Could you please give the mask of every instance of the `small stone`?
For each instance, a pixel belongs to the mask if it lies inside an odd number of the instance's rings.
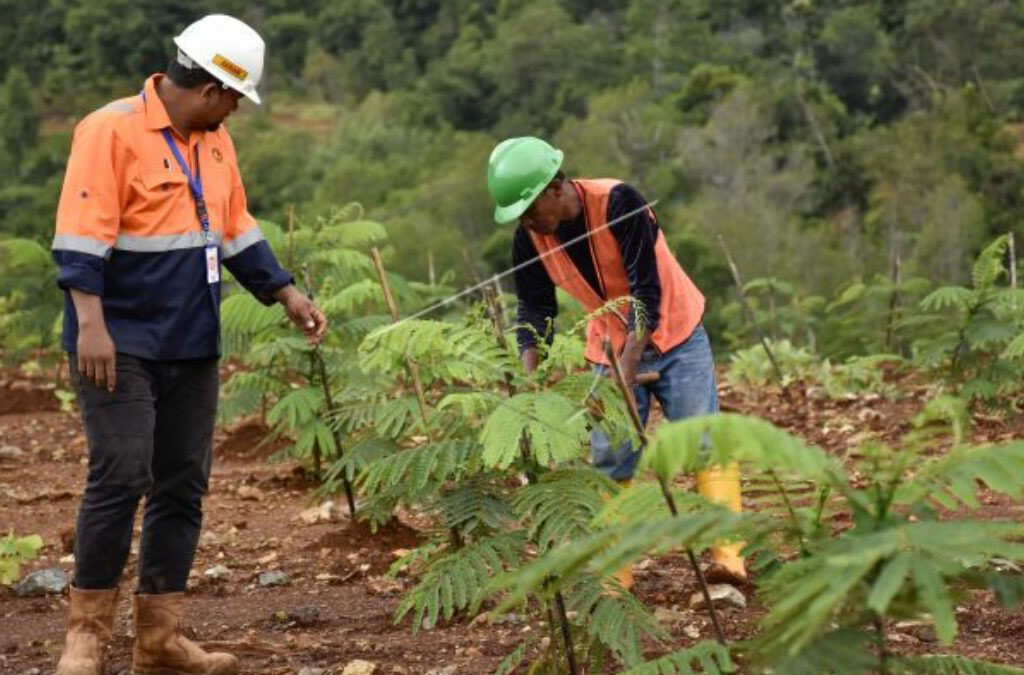
[[[304,667],[298,671],[297,675],[322,675],[326,672],[324,668],[308,667]]]
[[[50,568],[33,572],[15,587],[15,593],[20,597],[31,597],[44,596],[48,594],[62,594],[69,584],[69,579],[65,572],[58,568]]]
[[[212,581],[217,581],[229,579],[232,571],[224,565],[217,565],[204,571],[204,577]]]
[[[746,607],[746,599],[742,592],[730,585],[726,584],[709,585],[709,594],[713,602],[717,605],[730,605],[737,608],[742,609]],[[700,609],[706,606],[705,599],[702,592],[698,592],[691,595],[689,602],[690,607],[694,609]]]
[[[377,671],[377,664],[363,660],[356,659],[347,664],[342,671],[341,675],[374,675]]]
[[[267,565],[277,560],[278,556],[278,552],[272,552],[259,558],[257,562],[261,565]]]
[[[59,563],[62,564],[73,565],[75,562],[75,557],[72,553],[59,558]]]
[[[683,632],[688,638],[696,640],[701,637],[700,629],[690,623],[683,628]]]
[[[0,459],[6,459],[15,460],[23,458],[26,454],[20,447],[12,445],[4,445],[0,447]]]
[[[444,667],[434,668],[427,671],[424,675],[455,675],[457,672],[457,666],[453,664]]]
[[[929,622],[914,620],[907,620],[896,623],[894,627],[899,630],[916,638],[921,642],[932,643],[937,642],[938,638],[933,624]]]
[[[251,501],[260,501],[263,497],[263,492],[258,488],[244,485],[237,488],[237,494],[240,499]]]
[[[657,607],[654,612],[653,616],[658,623],[668,627],[674,626],[683,622],[687,615],[675,609],[667,607]]]
[[[464,654],[466,657],[475,658],[483,658],[483,653],[481,649],[474,646],[472,646],[465,649]],[[546,636],[544,639],[548,639]]]
[[[312,606],[306,606],[293,609],[289,613],[292,620],[300,626],[308,626],[316,623],[320,618],[320,609]]]
[[[401,593],[404,589],[403,584],[395,579],[385,575],[370,577],[366,580],[367,591],[374,595],[387,595]],[[361,571],[366,572],[369,568],[367,565],[367,570],[363,570],[361,565]]]
[[[259,574],[258,581],[260,586],[267,587],[284,586],[291,583],[291,579],[286,573],[279,571],[269,571]]]

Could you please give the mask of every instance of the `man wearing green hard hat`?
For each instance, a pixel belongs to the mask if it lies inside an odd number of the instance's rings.
[[[607,337],[619,355],[624,378],[632,384],[639,413],[646,424],[652,396],[658,400],[669,421],[718,411],[712,351],[702,324],[705,299],[668,248],[654,211],[636,188],[614,179],[568,179],[562,172],[563,152],[532,136],[506,139],[495,147],[489,159],[487,182],[495,206],[494,219],[500,226],[518,223],[513,242],[521,360],[529,372],[538,364],[537,335],[550,340],[550,325],[557,312],[555,286],[561,287],[591,313],[617,298],[632,297],[633,303],[618,304],[620,311],[604,312],[589,321],[585,357],[602,373],[608,366],[603,344]],[[640,455],[628,442],[615,449],[605,434],[594,430],[591,439],[594,466],[619,482],[631,481]],[[696,484],[702,495],[737,511],[741,509],[739,475],[735,466],[699,471]],[[711,580],[740,584],[747,578],[739,543],[712,548],[714,562],[707,575]],[[636,385],[637,372],[657,372],[659,379]],[[625,587],[633,582],[627,569],[617,575]]]

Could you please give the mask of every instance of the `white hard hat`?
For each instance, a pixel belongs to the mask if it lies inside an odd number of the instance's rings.
[[[265,47],[265,43],[256,31],[245,23],[233,17],[221,14],[210,14],[189,25],[174,41],[180,51],[179,62],[182,55],[217,78],[227,86],[240,92],[257,104],[262,103],[256,89],[262,75]]]

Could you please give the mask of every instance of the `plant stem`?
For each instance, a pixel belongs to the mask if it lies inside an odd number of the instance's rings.
[[[647,437],[632,394],[623,377],[618,359],[609,340],[606,337],[604,345],[605,354],[609,360],[615,381],[626,404],[632,421],[640,439],[641,451],[647,444]],[[717,639],[723,646],[727,645],[727,640],[710,595],[710,591],[705,577],[691,548],[687,548],[686,552],[691,566],[699,583]],[[678,510],[667,483],[663,477],[658,477],[663,496],[673,517],[678,517]]]
[[[803,533],[796,515],[796,513],[784,484],[779,480],[774,470],[768,470],[768,473],[777,489],[781,495],[792,523],[798,539],[802,554],[807,555],[808,553]]]
[[[314,439],[312,448],[314,465],[314,478],[318,484],[321,481],[322,471],[322,464],[321,449],[318,437],[314,435]],[[309,380],[311,385],[314,381],[316,372],[318,369],[318,361],[315,353],[310,352],[310,369]],[[326,369],[321,372],[321,379],[326,382]],[[328,399],[325,392],[325,405]]]
[[[556,591],[555,596],[556,609],[559,615],[563,640],[565,644],[567,655],[567,659],[571,675],[579,675],[580,671],[576,662],[567,614],[563,597],[560,591]]]
[[[717,238],[724,253],[740,298],[741,305],[750,324],[756,333],[763,348],[769,359],[784,395],[789,400],[789,390],[785,383],[783,374],[766,339],[757,322],[746,296],[739,270],[723,237],[719,234]]]
[[[329,414],[334,415],[337,411],[331,391],[327,373],[326,364],[319,344],[313,346],[312,356],[321,380],[326,406]],[[349,509],[350,520],[354,520],[356,511],[353,488],[346,472],[342,470],[342,480]],[[328,424],[331,429],[338,457],[342,458],[344,454],[340,432],[335,426]],[[315,296],[315,291],[308,267],[303,266],[303,272],[309,298],[313,300]],[[318,458],[318,449],[315,454]],[[317,442],[315,449],[319,447]],[[319,476],[319,464],[317,470]]]
[[[889,675],[890,673],[888,662],[889,660],[889,652],[886,645],[886,640],[884,619],[876,613],[873,617],[873,624],[877,634],[878,642],[879,670],[879,675]]]

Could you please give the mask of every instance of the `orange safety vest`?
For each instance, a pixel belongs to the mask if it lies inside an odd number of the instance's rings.
[[[630,288],[618,241],[607,225],[607,207],[610,191],[622,181],[608,179],[579,179],[570,181],[576,189],[582,203],[591,254],[601,290],[600,296],[581,274],[555,235],[543,235],[527,230],[552,281],[580,302],[588,313],[592,313],[612,299],[630,297]],[[655,249],[661,292],[659,324],[650,340],[661,352],[665,352],[685,341],[701,321],[705,304],[704,296],[683,270],[667,246],[663,232],[659,229]],[[616,353],[620,353],[625,343],[628,328],[624,314],[632,310],[627,306],[619,306],[618,311],[604,314],[590,320],[587,327],[586,359],[594,363],[608,364],[603,347],[604,337],[609,336]]]

